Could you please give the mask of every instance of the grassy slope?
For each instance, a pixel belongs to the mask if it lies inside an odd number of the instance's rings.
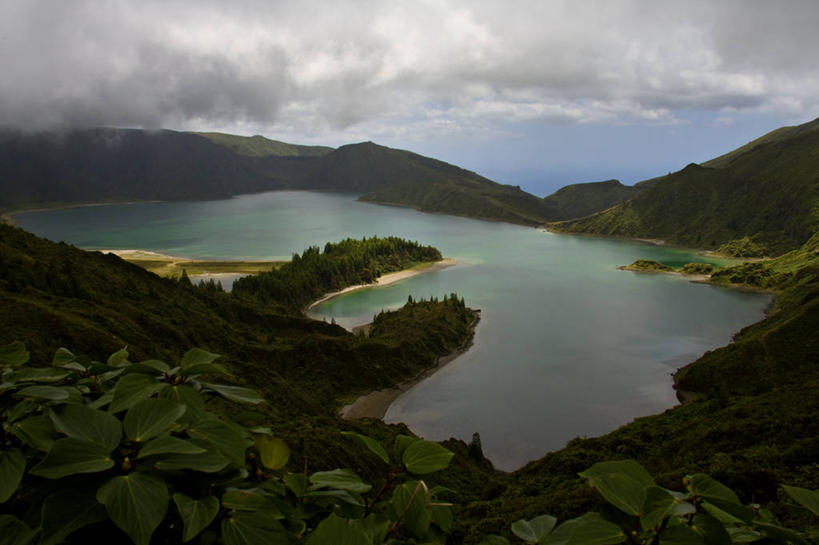
[[[554,221],[561,221],[576,218],[580,218],[609,208],[614,205],[632,198],[639,194],[647,186],[625,186],[617,180],[610,180],[606,181],[568,185],[543,199],[550,211],[549,216]]]
[[[199,132],[194,134],[201,136],[216,144],[226,147],[241,155],[256,157],[276,156],[283,157],[311,157],[325,155],[333,151],[333,148],[325,146],[312,146],[296,145],[268,139],[260,135],[249,137],[213,132]]]
[[[747,237],[774,256],[797,248],[811,237],[819,228],[819,120],[801,126],[781,131],[754,144],[717,159],[709,166],[689,165],[680,171],[653,181],[646,190],[633,199],[589,217],[556,224],[555,228],[562,231],[634,237],[662,238],[676,244],[706,248],[716,248],[730,241]]]

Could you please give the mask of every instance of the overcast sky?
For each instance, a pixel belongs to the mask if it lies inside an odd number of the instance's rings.
[[[223,131],[303,143],[340,144],[368,140],[433,156],[543,195],[566,183],[616,177],[629,183],[714,157],[778,126],[803,122],[819,117],[819,0],[660,1],[385,1],[121,1],[1,0],[0,13],[0,124],[40,127],[93,125]]]

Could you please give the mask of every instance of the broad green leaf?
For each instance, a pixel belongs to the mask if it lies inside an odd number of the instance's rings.
[[[73,532],[85,526],[107,519],[105,509],[96,499],[93,493],[70,490],[62,490],[47,497],[44,502],[41,510],[42,518],[42,537],[38,545],[56,545],[63,542]]]
[[[164,399],[153,398],[144,400],[131,407],[126,414],[123,424],[126,435],[131,441],[144,442],[169,430],[172,425],[187,411],[185,405],[178,405]]]
[[[708,500],[720,500],[729,502],[740,505],[742,504],[739,499],[731,489],[707,475],[702,473],[698,473],[687,478],[689,488],[692,493],[700,496]]]
[[[66,389],[52,386],[35,385],[24,388],[18,391],[14,397],[38,399],[53,401],[64,401],[70,399],[70,394]]]
[[[110,404],[113,399],[113,393],[109,391],[103,394],[94,401],[87,405],[91,408],[98,409]]]
[[[386,538],[387,534],[392,523],[388,518],[380,514],[374,513],[370,513],[366,518],[353,521],[353,524],[362,530],[370,541],[375,544],[382,544]]]
[[[396,461],[401,460],[404,453],[407,448],[412,444],[416,442],[421,441],[421,439],[414,437],[403,435],[399,435],[395,437],[393,448],[393,453]]]
[[[731,539],[722,523],[706,513],[699,513],[693,516],[690,528],[699,534],[708,545],[731,545]]]
[[[72,352],[65,348],[59,348],[55,353],[52,362],[52,366],[57,367],[62,367],[66,365],[75,361],[76,357]]]
[[[196,365],[208,364],[220,357],[218,354],[211,353],[200,348],[192,348],[185,353],[180,364],[183,370]]]
[[[199,364],[193,365],[187,368],[183,368],[179,374],[182,376],[192,376],[200,374],[220,375],[227,376],[232,376],[225,367],[219,364],[211,363]]]
[[[511,527],[512,532],[518,537],[528,543],[537,543],[550,533],[556,524],[557,519],[549,515],[542,515],[529,520],[519,520],[513,523]]]
[[[819,491],[812,491],[808,489],[799,487],[783,485],[782,487],[789,496],[798,503],[812,512],[819,517]]]
[[[216,392],[229,400],[237,403],[258,404],[266,401],[254,390],[249,388],[234,386],[202,382],[203,387]]]
[[[385,463],[390,464],[389,456],[381,443],[371,438],[364,435],[349,431],[345,431],[341,433],[344,435],[354,437],[358,439],[373,453],[377,456]]]
[[[106,364],[111,367],[118,367],[124,365],[127,361],[129,353],[127,351],[125,347],[110,355],[107,360]]]
[[[210,418],[195,423],[187,430],[190,437],[206,441],[237,466],[244,466],[246,449],[253,443],[246,430],[233,423]]]
[[[396,487],[392,497],[392,502],[396,513],[400,516],[405,513],[404,520],[405,525],[416,537],[423,538],[428,533],[431,520],[431,514],[426,507],[426,496],[423,487],[419,481],[410,481]]]
[[[449,532],[451,530],[453,522],[453,515],[451,507],[438,505],[430,505],[430,511],[433,524],[434,523],[445,532]]]
[[[58,382],[72,374],[68,371],[55,368],[24,368],[12,373],[9,379],[15,382],[30,382],[51,383]]]
[[[667,490],[656,486],[651,486],[646,489],[646,498],[645,503],[641,511],[643,513],[640,517],[640,523],[643,530],[647,530],[658,527],[662,520],[671,515],[671,513],[677,501]]]
[[[278,470],[284,467],[289,459],[290,455],[290,450],[286,443],[281,439],[263,435],[254,437],[254,443],[260,454],[262,464],[269,469],[274,470]]]
[[[56,440],[45,458],[28,472],[49,479],[59,479],[71,475],[82,473],[93,473],[106,470],[115,465],[109,455],[109,451],[95,443],[69,437]]]
[[[373,543],[361,529],[352,525],[348,520],[340,518],[333,513],[321,522],[310,535],[307,541],[307,545],[371,545]]]
[[[0,364],[16,367],[24,364],[29,361],[30,355],[26,349],[24,343],[15,340],[14,342],[0,346]]]
[[[360,495],[352,493],[346,490],[328,489],[324,489],[322,490],[313,490],[303,495],[303,498],[308,498],[316,500],[323,498],[332,498],[351,505],[362,507],[365,506]]]
[[[139,451],[137,459],[141,459],[150,456],[172,454],[200,454],[206,452],[206,449],[200,447],[186,440],[168,435],[154,438],[145,443]]]
[[[808,541],[799,533],[773,524],[756,522],[754,524],[754,528],[760,530],[775,540],[784,543],[793,543],[799,545],[808,545]]]
[[[275,515],[275,519],[284,518],[276,507],[276,503],[272,497],[256,489],[231,489],[224,493],[221,499],[222,506],[226,508],[241,511],[266,511]]]
[[[32,399],[25,399],[16,403],[15,403],[8,407],[4,414],[6,422],[15,422],[40,411],[42,407],[40,403]]]
[[[6,514],[0,514],[0,545],[27,545],[33,542],[35,536],[38,531],[30,528],[23,522],[12,515]]]
[[[141,374],[128,374],[123,376],[118,380],[114,389],[114,396],[109,406],[109,412],[116,413],[130,408],[141,401],[147,399],[168,386],[167,383],[157,382],[154,378]]]
[[[180,424],[190,424],[198,421],[205,417],[207,413],[204,401],[201,395],[192,386],[186,385],[172,385],[160,392],[159,397],[187,407],[187,410],[179,420]]]
[[[310,475],[309,480],[315,487],[320,488],[326,487],[341,490],[345,490],[356,493],[363,493],[371,490],[371,485],[364,483],[359,476],[349,469],[338,469],[330,471],[317,472]]]
[[[119,369],[123,375],[132,374],[141,374],[156,378],[164,375],[167,371],[162,371],[151,365],[146,365],[142,362],[138,363],[134,363]],[[156,363],[162,363],[161,361]]]
[[[415,474],[428,474],[446,468],[454,454],[439,444],[423,440],[419,440],[409,445],[403,453],[402,458],[402,462],[408,471]]]
[[[635,516],[641,516],[646,500],[646,489],[654,484],[653,480],[644,468],[633,460],[624,460],[598,463],[578,475],[587,479],[609,503],[626,513]]]
[[[56,439],[56,432],[50,419],[46,414],[41,414],[26,418],[15,423],[8,427],[8,431],[26,444],[44,452],[48,452]]]
[[[226,545],[290,545],[290,541],[287,536],[283,527],[273,515],[262,512],[244,513],[240,511],[223,520],[221,524],[222,539]]]
[[[15,448],[7,448],[0,451],[0,503],[4,503],[12,496],[19,486],[22,480],[25,470],[25,457],[19,449]]]
[[[116,417],[108,413],[82,405],[70,403],[51,408],[49,415],[56,429],[67,436],[97,444],[108,452],[112,451],[119,445],[122,434],[122,425]]]
[[[290,489],[297,498],[301,498],[307,493],[308,487],[308,482],[307,477],[300,473],[289,473],[284,475],[282,479],[288,489]]]
[[[599,518],[595,519],[590,518],[586,520],[582,520],[573,528],[570,539],[567,541],[567,545],[613,545],[621,543],[626,540],[627,536],[619,526]]]
[[[749,528],[733,527],[728,526],[726,530],[729,534],[733,543],[749,543],[759,540],[764,536],[760,533]]]
[[[183,541],[186,542],[194,538],[211,523],[218,513],[220,507],[219,500],[213,496],[206,496],[198,500],[194,500],[186,495],[179,493],[174,493],[173,498],[184,525]]]
[[[134,472],[127,475],[118,476],[111,479],[101,486],[97,492],[97,500],[104,505],[112,521],[130,536],[136,545],[149,545],[152,534],[162,521],[167,510],[169,498],[167,487],[164,481],[149,474],[138,472]]]
[[[716,499],[712,499],[709,501],[703,501],[702,505],[708,513],[723,522],[734,522],[750,523],[754,517],[754,512],[751,508],[727,501]]]
[[[146,360],[133,365],[138,365],[144,368],[152,369],[160,373],[166,373],[170,370],[170,366],[166,363],[159,360],[152,359]]]
[[[660,545],[707,545],[702,537],[686,524],[676,524],[667,526],[661,533],[659,541]]]
[[[165,471],[173,471],[189,469],[206,473],[216,473],[223,470],[230,464],[229,460],[217,452],[208,450],[199,454],[187,454],[181,455],[177,454],[167,455],[163,455],[155,464],[155,468]]]

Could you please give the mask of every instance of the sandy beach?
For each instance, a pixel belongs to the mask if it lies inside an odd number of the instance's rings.
[[[306,312],[318,305],[332,298],[354,291],[362,289],[389,285],[417,275],[442,269],[456,265],[457,261],[453,259],[443,259],[443,260],[428,264],[422,264],[412,268],[383,275],[378,278],[375,282],[368,284],[361,284],[349,287],[333,292],[328,293],[319,299],[311,303],[305,310]]]
[[[475,310],[473,320],[470,326],[470,334],[463,344],[448,354],[439,358],[435,365],[423,371],[413,378],[403,382],[394,387],[376,391],[361,396],[349,404],[342,407],[339,414],[346,419],[372,418],[383,419],[390,405],[402,394],[418,383],[427,378],[468,350],[473,342],[475,328],[480,319],[480,310]]]

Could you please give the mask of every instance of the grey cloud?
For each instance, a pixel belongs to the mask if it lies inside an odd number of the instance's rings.
[[[500,120],[551,123],[596,122],[674,122],[677,109],[714,111],[819,108],[819,85],[811,58],[819,43],[814,27],[819,7],[813,0],[776,3],[757,1],[690,2],[613,0],[594,2],[543,1],[485,2],[423,0],[415,2],[255,2],[179,1],[56,2],[7,0],[0,9],[0,123],[27,125],[111,125],[152,127],[239,126],[303,128],[310,132],[335,131],[381,120],[386,124],[412,119],[447,130]]]

